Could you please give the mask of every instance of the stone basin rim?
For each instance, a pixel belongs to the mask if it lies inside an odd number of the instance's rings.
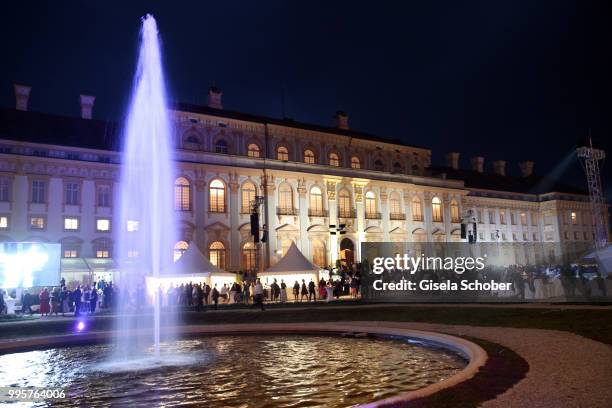
[[[177,326],[177,332],[178,336],[193,337],[211,335],[243,335],[256,334],[260,335],[277,334],[330,334],[337,335],[345,333],[365,333],[373,335],[406,337],[426,341],[458,353],[469,362],[461,371],[441,381],[419,389],[400,393],[391,397],[359,405],[362,408],[378,408],[407,402],[419,398],[427,397],[444,389],[452,387],[473,377],[486,362],[488,357],[486,351],[476,344],[463,338],[442,333],[405,328],[364,325],[345,323],[247,323],[243,324],[226,324],[199,326]],[[0,342],[0,355],[34,350],[75,346],[85,343],[101,343],[109,341],[114,335],[115,331],[93,331],[81,333],[25,338]]]

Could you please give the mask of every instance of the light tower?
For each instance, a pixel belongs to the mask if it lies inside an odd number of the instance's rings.
[[[600,173],[600,167],[599,162],[605,158],[605,153],[603,150],[594,148],[592,142],[590,135],[589,135],[586,146],[578,147],[576,151],[578,157],[583,165],[583,168],[586,174],[592,213],[594,229],[595,229],[595,243],[597,250],[606,246],[608,241],[608,229],[606,225],[606,219],[604,211],[607,207],[604,199]]]

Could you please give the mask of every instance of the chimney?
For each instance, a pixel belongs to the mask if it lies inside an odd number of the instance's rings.
[[[493,161],[494,173],[501,176],[505,176],[506,174],[505,169],[506,165],[506,161],[502,160]]]
[[[14,87],[16,99],[16,110],[27,111],[28,106],[28,102],[31,89],[31,86],[24,85],[14,84]]]
[[[473,170],[479,173],[483,173],[484,171],[484,157],[481,156],[471,157],[471,162],[472,168]]]
[[[456,152],[450,152],[448,153],[447,153],[445,157],[446,157],[447,166],[452,168],[455,169],[459,169],[459,161],[460,153]]]
[[[95,100],[95,96],[85,95],[81,94],[80,96],[81,116],[82,119],[92,119],[92,113],[93,107]]]
[[[524,162],[519,162],[519,166],[522,177],[528,177],[532,175],[533,174],[534,162],[532,161],[522,161]]]
[[[346,130],[350,129],[349,126],[348,121],[349,117],[348,116],[345,112],[341,111],[337,111],[336,114],[335,119],[335,123],[337,128]]]
[[[222,102],[222,92],[213,82],[213,85],[209,88],[208,93],[208,97],[207,106],[211,108],[218,109],[223,109]]]

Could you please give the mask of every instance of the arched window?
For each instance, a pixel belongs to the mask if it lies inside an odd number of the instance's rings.
[[[290,160],[289,159],[289,153],[287,148],[283,146],[279,146],[277,150],[277,160],[286,161]]]
[[[252,206],[256,198],[257,191],[255,185],[251,182],[245,182],[242,187],[241,194],[241,213],[245,214],[249,214],[252,210]]]
[[[442,222],[443,220],[442,211],[442,207],[440,198],[436,197],[433,197],[432,202],[432,221],[435,222]]]
[[[452,200],[450,204],[451,220],[454,223],[458,223],[461,221],[460,218],[460,214],[459,207],[458,203],[454,200]]]
[[[259,158],[260,156],[260,149],[258,145],[253,143],[251,144],[249,144],[247,148],[247,153],[248,157]]]
[[[111,250],[112,244],[109,238],[100,238],[93,241],[93,245],[94,253],[96,258],[107,258],[111,257]]]
[[[338,167],[340,164],[339,158],[338,154],[334,153],[330,153],[329,156],[329,165]]]
[[[365,217],[370,219],[374,218],[378,218],[377,213],[376,197],[373,191],[368,191],[365,196]]]
[[[228,144],[224,139],[220,139],[216,141],[215,146],[215,151],[216,153],[227,154],[228,152]]]
[[[210,182],[209,191],[209,211],[215,213],[225,213],[225,185],[220,179],[216,179]]]
[[[403,166],[398,162],[394,162],[393,167],[393,173],[403,173]]]
[[[313,264],[318,266],[322,268],[327,267],[327,251],[324,243],[320,240],[312,240],[312,244]]]
[[[294,215],[293,196],[293,192],[291,186],[287,183],[282,183],[279,188],[279,204],[277,214],[282,215]]]
[[[389,206],[392,219],[393,219],[393,215],[401,216],[403,213],[401,206],[401,199],[398,193],[393,191],[390,195],[389,202]]]
[[[420,199],[416,197],[415,196],[412,200],[412,217],[413,221],[423,221],[424,217],[423,216],[423,212],[422,203]]]
[[[309,149],[306,149],[304,152],[304,163],[309,164],[314,164],[315,162],[315,155],[313,151]]]
[[[173,257],[175,262],[181,257],[188,248],[189,244],[185,241],[178,241],[174,246],[174,257]]]
[[[314,216],[324,216],[323,198],[321,189],[315,185],[310,191],[309,215]]]
[[[419,169],[418,164],[417,166],[416,164],[412,166],[412,173],[413,175],[417,175],[419,173]]]
[[[350,193],[345,189],[341,189],[338,195],[338,208],[339,212],[338,216],[344,218],[350,218],[352,215],[352,206]]]
[[[256,245],[252,242],[246,242],[242,248],[242,267],[246,270],[254,270],[256,267]]]
[[[197,136],[192,134],[188,136],[187,136],[185,140],[188,143],[195,144],[199,144],[200,142]]]
[[[374,163],[374,170],[379,171],[384,171],[384,165],[382,161],[383,160],[377,159]]]
[[[191,190],[189,181],[184,177],[180,177],[175,180],[174,192],[175,204],[175,210],[180,211],[191,211]]]
[[[362,168],[361,167],[360,159],[356,156],[352,156],[354,157],[351,157],[351,168],[358,169]]]
[[[226,261],[226,251],[225,247],[223,243],[219,241],[215,241],[210,244],[209,249],[209,259],[211,263],[221,269],[225,269]]]

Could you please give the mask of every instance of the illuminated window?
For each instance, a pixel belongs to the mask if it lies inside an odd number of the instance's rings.
[[[329,156],[329,165],[338,167],[340,164],[339,160],[339,156],[335,153],[330,153]]]
[[[505,212],[506,211],[503,210],[499,211],[500,223],[501,224],[506,224],[506,221]]]
[[[293,192],[291,186],[287,183],[282,183],[279,188],[279,208],[286,213],[293,210],[294,206],[293,205]]]
[[[110,219],[102,218],[100,218],[96,220],[96,231],[101,232],[106,232],[110,231]]]
[[[323,215],[323,199],[322,192],[320,188],[315,186],[310,191],[310,195],[309,208],[311,215]]]
[[[459,206],[457,202],[454,200],[450,202],[451,222],[455,223],[459,223],[461,221],[460,216]]]
[[[361,167],[360,159],[358,157],[354,156],[351,159],[351,168],[358,169],[362,168]]]
[[[64,230],[78,230],[79,228],[79,219],[74,217],[65,217],[64,220]]]
[[[70,205],[78,205],[79,203],[79,184],[75,182],[67,182],[65,185],[65,204]]]
[[[45,228],[45,218],[43,217],[31,217],[30,220],[30,228],[36,230],[41,230]]]
[[[130,258],[136,258],[140,255],[139,254],[137,250],[128,250],[127,253],[127,257]]]
[[[184,177],[180,177],[175,180],[174,193],[175,210],[180,211],[191,211],[191,189],[189,181]]]
[[[442,207],[440,198],[436,197],[433,197],[432,202],[432,218],[433,222],[443,222]]]
[[[365,217],[368,218],[375,218],[377,213],[376,198],[374,192],[370,191],[368,191],[365,196]]]
[[[0,216],[0,229],[8,229],[9,224],[8,217],[9,216]]]
[[[248,242],[243,245],[242,250],[242,267],[247,270],[254,270],[256,267],[256,249],[255,244],[251,242]]]
[[[277,159],[283,161],[288,161],[289,159],[289,153],[287,148],[283,146],[277,148]]]
[[[109,258],[111,255],[111,241],[105,238],[101,238],[93,241],[94,252],[96,258]]]
[[[227,154],[228,152],[228,145],[226,141],[222,139],[219,139],[215,144],[215,151],[216,153]]]
[[[11,181],[9,178],[5,177],[0,177],[0,201],[2,202],[6,202],[10,201],[11,193]]]
[[[392,192],[390,195],[389,201],[390,213],[393,214],[402,214],[401,201],[399,194],[396,192]]]
[[[423,221],[423,212],[422,203],[420,199],[416,197],[415,196],[412,200],[412,215],[413,221]]]
[[[522,212],[520,214],[521,225],[527,226],[527,217],[526,213]]]
[[[46,190],[45,181],[41,180],[32,180],[31,203],[45,203],[46,197]]]
[[[66,258],[77,258],[78,256],[78,251],[75,249],[64,249],[63,252],[63,257]]]
[[[312,240],[312,244],[313,264],[322,268],[327,267],[327,251],[324,243],[320,240]]]
[[[374,170],[379,171],[384,171],[384,165],[382,161],[383,160],[377,159],[374,163]]]
[[[247,153],[248,157],[259,158],[260,156],[260,149],[258,145],[254,144],[249,144],[247,149]]]
[[[101,185],[97,187],[97,205],[100,207],[110,207],[111,205],[111,187],[107,185]]]
[[[221,269],[225,269],[226,251],[223,243],[219,241],[215,241],[210,244],[209,249],[209,259],[211,263]]]
[[[352,207],[351,198],[350,193],[345,189],[341,189],[338,195],[338,199],[339,217],[351,217]]]
[[[253,204],[256,199],[256,189],[255,185],[251,182],[245,182],[242,187],[241,192],[241,200],[242,198],[241,207],[241,213],[246,214],[251,213]]]
[[[315,162],[315,156],[313,151],[309,149],[308,149],[304,151],[304,163],[309,164],[314,164]]]
[[[128,220],[127,223],[127,231],[130,232],[135,232],[139,230],[139,221],[133,220]]]
[[[181,257],[188,248],[189,244],[185,241],[178,241],[174,246],[174,254],[173,258],[175,262]]]
[[[225,186],[221,180],[216,179],[211,182],[209,188],[209,211],[215,213],[225,213]]]
[[[571,221],[572,225],[577,225],[578,223],[577,217],[577,213],[572,211],[571,214]]]

